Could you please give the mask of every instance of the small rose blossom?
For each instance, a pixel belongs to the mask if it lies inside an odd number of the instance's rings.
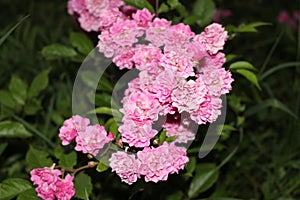
[[[59,130],[59,136],[62,141],[62,145],[67,145],[71,143],[76,137],[80,131],[84,131],[89,124],[90,124],[90,120],[88,118],[84,118],[78,115],[76,115],[66,120],[65,121],[63,125]]]
[[[74,177],[68,174],[67,174],[64,179],[58,179],[60,180],[56,183],[56,187],[55,196],[56,196],[58,200],[69,200],[75,195],[75,191],[73,181]]]
[[[79,132],[77,137],[76,138],[76,143],[75,150],[77,151],[81,151],[84,153],[93,154],[91,155],[96,156],[98,154],[99,150],[103,148],[106,143],[110,142],[110,140],[107,136],[107,133],[104,127],[97,124],[95,125],[86,127],[85,131],[83,131]]]
[[[172,97],[171,97],[173,102],[172,105],[178,109],[179,113],[181,113],[184,111],[188,112],[192,112],[198,109],[200,104],[202,104],[205,100],[205,96],[208,92],[206,86],[203,81],[198,81],[190,80],[188,81],[182,80],[176,89],[174,89],[172,93]]]
[[[156,183],[159,181],[163,181],[167,180],[169,174],[178,173],[179,170],[184,168],[184,164],[188,162],[188,158],[186,155],[185,149],[178,147],[173,144],[169,145],[166,141],[160,147],[154,148],[145,147],[143,150],[138,152],[137,155],[141,163],[140,172],[141,175],[145,175],[145,181],[147,182],[151,181]]]
[[[146,28],[150,25],[149,24],[152,20],[154,16],[154,14],[151,14],[149,10],[145,8],[141,10],[137,10],[137,12],[132,14],[132,18],[137,22],[140,27],[142,27]]]
[[[70,200],[75,194],[75,190],[73,184],[73,176],[67,175],[66,175],[65,179],[61,179],[59,176],[61,175],[61,171],[57,169],[53,169],[55,165],[54,163],[53,165],[50,169],[49,167],[39,168],[33,169],[30,173],[31,177],[31,181],[32,181],[34,185],[37,185],[36,191],[39,197],[45,200],[56,200],[54,199],[63,200]]]
[[[129,153],[125,152],[119,152],[112,154],[112,155],[110,159],[109,158],[110,166],[111,167],[113,172],[116,172],[119,177],[120,177],[122,182],[125,182],[130,185],[135,182],[136,182],[139,177],[140,179],[139,168],[141,163],[140,162],[138,159],[136,159],[135,155],[130,155]]]
[[[194,39],[196,41],[205,46],[205,47],[209,54],[216,54],[218,51],[223,49],[226,39],[227,41],[228,36],[227,32],[220,24],[214,23],[205,28],[205,31],[200,34],[195,36]]]
[[[122,135],[122,142],[128,143],[130,147],[131,146],[132,146],[140,148],[141,147],[145,147],[150,145],[150,141],[157,133],[157,131],[153,129],[151,125],[147,124],[136,123],[133,121],[127,118],[123,119],[123,124],[119,127],[119,131]]]

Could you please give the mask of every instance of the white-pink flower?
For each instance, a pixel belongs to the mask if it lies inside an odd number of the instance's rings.
[[[132,146],[140,148],[141,147],[145,147],[150,145],[150,141],[157,133],[157,131],[153,129],[151,124],[141,123],[136,123],[133,121],[125,118],[122,122],[123,124],[119,127],[119,131],[122,135],[122,141],[129,144],[129,146]]]
[[[153,122],[157,120],[159,112],[160,105],[158,101],[153,95],[146,91],[137,91],[135,92],[128,95],[130,96],[125,96],[123,100],[123,109],[121,109],[121,113],[122,111],[126,117],[132,120],[137,123],[148,124]]]
[[[213,23],[205,28],[205,31],[200,34],[195,36],[194,39],[196,41],[205,46],[205,47],[209,54],[216,54],[218,51],[223,49],[226,39],[227,41],[228,36],[227,32],[222,26],[222,25],[215,23]]]
[[[145,147],[143,150],[138,152],[137,155],[141,163],[140,172],[141,175],[145,175],[145,181],[147,182],[151,181],[156,183],[159,181],[163,181],[167,180],[169,174],[178,173],[179,170],[184,168],[184,164],[189,161],[184,148],[178,147],[173,144],[170,145],[166,142],[160,146],[156,148]]]
[[[103,11],[103,10],[107,9],[110,5],[108,4],[110,4],[109,0],[85,0],[86,8],[87,9],[89,13],[91,13],[96,17],[100,17]]]
[[[146,37],[145,39],[149,41],[152,44],[157,47],[160,47],[164,45],[166,41],[168,36],[167,32],[171,25],[171,22],[164,19],[155,18],[153,21],[146,30]]]
[[[166,134],[168,137],[175,136],[174,142],[177,143],[187,143],[194,140],[196,135],[198,125],[193,121],[190,118],[188,113],[184,113],[182,114],[168,115],[167,118],[166,122],[163,124],[163,128],[166,130]]]
[[[162,54],[161,49],[150,44],[151,45],[140,45],[136,45],[136,46],[134,50],[135,52],[133,57],[132,58],[132,59],[134,62],[136,68],[142,71],[145,70],[150,74],[157,74],[158,70],[158,66],[160,59],[162,56]]]
[[[188,76],[193,76],[195,75],[194,70],[194,64],[192,61],[192,57],[189,57],[183,54],[179,54],[179,53],[175,51],[171,51],[169,52],[164,52],[164,53],[160,61],[160,66],[164,67],[166,69],[172,70],[176,72],[178,72],[179,75],[185,78],[190,77]]]
[[[74,116],[66,120],[65,121],[63,125],[59,130],[59,136],[62,141],[62,145],[67,145],[71,143],[76,137],[80,131],[84,131],[89,124],[90,124],[90,120],[87,118],[82,118],[81,116],[77,115]]]
[[[151,14],[149,10],[145,8],[141,10],[137,10],[137,12],[132,14],[132,18],[137,22],[140,27],[148,28],[149,26],[149,24],[152,20],[154,16],[154,14]]]
[[[110,159],[109,158],[110,166],[111,167],[113,172],[116,172],[119,177],[120,177],[122,182],[125,182],[130,185],[135,182],[136,182],[138,178],[140,178],[139,170],[141,162],[137,159],[136,159],[135,155],[130,155],[129,153],[125,152],[119,152],[112,154],[112,155]]]
[[[209,91],[209,94],[212,96],[219,97],[223,94],[224,94],[228,93],[231,89],[231,84],[233,81],[232,77],[230,72],[225,70],[224,68],[214,67],[208,67],[204,70],[204,74],[200,75],[202,80],[203,80]]]
[[[174,89],[172,93],[172,97],[171,97],[173,102],[172,105],[178,109],[179,113],[182,113],[183,111],[190,112],[188,113],[195,111],[199,108],[199,105],[203,103],[205,101],[205,97],[208,91],[207,90],[206,86],[203,81],[198,81],[190,80],[188,81],[182,80],[176,89]]]
[[[95,156],[98,154],[99,150],[103,148],[106,143],[110,142],[110,138],[107,135],[107,133],[104,127],[97,124],[95,125],[86,127],[85,131],[78,132],[78,136],[76,138],[76,143],[75,150],[78,151],[82,151],[83,153],[87,153],[91,154]]]

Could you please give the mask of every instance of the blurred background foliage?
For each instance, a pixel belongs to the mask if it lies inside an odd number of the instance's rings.
[[[89,170],[77,177],[75,186],[78,192],[75,198],[88,199],[84,193],[88,192],[90,199],[213,199],[220,200],[249,199],[300,199],[300,125],[299,121],[300,87],[300,29],[294,29],[291,25],[277,22],[280,11],[285,11],[291,15],[300,8],[299,1],[289,1],[253,0],[249,1],[201,0],[189,1],[166,0],[160,2],[159,16],[171,19],[176,23],[183,22],[190,24],[194,31],[200,32],[204,26],[210,23],[216,10],[229,10],[232,14],[219,20],[231,34],[231,38],[227,43],[224,51],[228,57],[225,67],[230,69],[232,62],[244,61],[254,66],[261,90],[236,71],[232,69],[234,78],[233,90],[227,97],[227,108],[226,124],[223,128],[221,138],[212,152],[202,159],[198,159],[198,151],[207,127],[202,127],[188,152],[191,161],[180,175],[171,175],[168,181],[156,184],[140,181],[130,187],[120,182],[119,178],[109,170],[102,173]],[[94,34],[87,34],[81,31],[66,10],[67,1],[56,0],[48,1],[34,1],[0,0],[0,124],[0,195],[0,199],[32,199],[36,198],[28,173],[34,167],[50,166],[53,162],[62,162],[70,167],[83,165],[88,159],[83,155],[72,152],[70,148],[61,148],[57,133],[64,120],[72,115],[72,88],[80,63],[95,40]],[[112,65],[112,73],[108,73],[101,88],[97,90],[96,105],[100,107],[109,107],[111,90],[116,78],[120,76]],[[108,118],[107,113],[99,113],[99,121],[104,124]],[[75,42],[83,40],[87,42],[84,48]],[[115,124],[106,124],[108,129],[116,130]],[[89,77],[84,78],[83,82],[88,83]],[[250,24],[254,22],[265,22],[262,24]],[[17,27],[12,28],[21,21]],[[6,34],[12,30],[11,35]]]

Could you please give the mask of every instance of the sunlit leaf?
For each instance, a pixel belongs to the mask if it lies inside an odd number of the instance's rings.
[[[248,70],[243,69],[239,69],[237,70],[236,71],[236,72],[242,75],[252,83],[259,89],[261,90],[261,88],[258,82],[257,76],[252,72]]]
[[[107,170],[108,168],[109,170],[109,166],[101,162],[99,162],[96,169],[98,172],[102,172]]]
[[[230,70],[235,70],[242,69],[256,71],[257,69],[250,63],[246,61],[237,61],[239,62],[232,63],[229,67]]]
[[[9,121],[4,121],[0,122],[0,138],[25,138],[32,137],[32,133],[28,132],[23,125],[17,122]]]
[[[77,55],[77,53],[73,48],[60,44],[50,44],[52,45],[45,46],[42,50],[42,52],[41,52],[44,57],[48,59],[56,59],[61,58],[72,57]]]

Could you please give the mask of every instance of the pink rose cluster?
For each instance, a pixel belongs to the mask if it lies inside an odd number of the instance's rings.
[[[78,21],[82,29],[89,32],[92,31],[97,31],[95,32],[101,31],[109,27],[114,23],[121,19],[126,18],[128,14],[135,11],[136,9],[132,7],[127,5],[121,0],[68,0],[68,14],[78,17]]]
[[[59,177],[61,176],[61,171],[57,169],[54,169],[54,164],[51,168],[47,167],[34,169],[30,172],[31,176],[31,181],[35,184],[33,185],[37,185],[36,191],[39,197],[45,200],[68,200],[72,198],[75,194],[75,191],[73,183],[73,179],[74,177],[68,174],[63,178]]]
[[[113,171],[117,173],[121,178],[122,181],[128,183],[126,184],[131,184],[135,182],[143,175],[146,182],[152,181],[156,183],[159,181],[166,181],[169,174],[173,174],[184,168],[185,163],[187,163],[189,159],[186,155],[186,151],[184,148],[176,146],[174,143],[169,144],[165,141],[162,145],[156,148],[146,147],[142,151],[138,151],[137,156],[131,155],[127,152],[119,152],[112,154],[110,160],[110,165]]]
[[[229,35],[220,24],[214,23],[206,27],[202,33],[196,35],[188,25],[181,23],[173,25],[171,21],[156,17],[146,9],[138,10],[130,16],[125,16],[121,11],[124,4],[121,0],[95,0],[91,1],[85,0],[69,0],[69,14],[79,14],[79,21],[83,29],[90,31],[101,31],[97,47],[107,58],[111,58],[119,69],[130,69],[135,68],[139,70],[138,77],[129,82],[122,101],[123,105],[121,111],[124,115],[119,130],[123,144],[127,146],[125,152],[115,152],[110,159],[110,167],[120,176],[122,181],[131,184],[143,175],[146,182],[150,181],[155,182],[167,180],[169,174],[178,173],[188,161],[185,148],[177,145],[184,144],[194,139],[196,131],[198,125],[214,122],[221,113],[222,102],[221,95],[227,94],[231,89],[232,78],[231,73],[222,67],[226,60],[225,54],[221,52]],[[63,130],[61,136],[63,143],[68,143],[74,137],[73,130],[81,129],[83,122],[70,121],[64,125],[68,133]],[[168,137],[175,137],[174,141],[170,143],[165,142],[157,147],[153,143],[153,138],[160,132],[155,128],[157,124],[161,125]],[[127,148],[138,150],[137,155],[132,155],[127,152]],[[93,6],[88,5],[93,2]]]
[[[190,27],[181,23],[174,25],[169,21],[155,17],[146,8],[133,14],[131,19],[122,19],[115,23],[109,28],[101,32],[99,36],[98,49],[107,57],[111,57],[116,65],[121,69],[130,69],[134,67],[140,70],[139,76],[130,82],[123,99],[123,107],[121,111],[124,115],[121,126],[119,130],[122,135],[122,141],[129,144],[129,146],[141,148],[149,146],[151,140],[158,132],[152,128],[154,123],[162,117],[167,117],[166,122],[162,126],[167,128],[167,136],[178,136],[183,143],[193,139],[194,135],[190,127],[192,123],[203,124],[214,122],[221,113],[220,109],[222,105],[221,95],[228,93],[231,89],[232,78],[230,72],[225,70],[222,66],[225,62],[225,55],[221,51],[228,37],[227,33],[220,24],[214,23],[206,27],[202,33],[196,34],[191,31]],[[183,113],[189,113],[189,117],[184,118],[185,123],[181,123]],[[171,128],[174,124],[177,128]]]
[[[97,124],[95,125],[90,125],[90,121],[88,118],[84,118],[78,115],[76,115],[64,121],[63,125],[59,131],[59,136],[62,141],[62,145],[67,145],[71,143],[74,139],[76,142],[75,151],[81,151],[84,153],[92,154],[94,156],[98,155],[99,150],[103,148],[105,144],[109,142],[114,139],[114,135],[110,133],[108,135],[104,127]]]

